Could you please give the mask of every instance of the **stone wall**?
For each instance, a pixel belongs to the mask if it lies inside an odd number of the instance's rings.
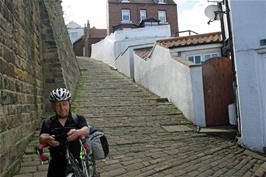
[[[80,73],[79,68],[73,49],[72,44],[68,36],[68,32],[66,27],[64,23],[63,14],[60,2],[55,0],[40,1],[41,11],[41,21],[42,37],[43,55],[44,72],[45,88],[45,92],[44,94],[45,98],[48,98],[49,91],[55,88],[60,87],[65,87],[69,89],[73,92],[75,86],[79,78]],[[47,99],[45,99],[45,105],[49,105],[45,109],[46,112],[50,112],[51,110]],[[56,3],[52,2],[56,1]]]
[[[56,87],[68,87],[71,91],[74,88],[80,74],[76,59],[68,36],[66,27],[63,20],[60,1],[52,0],[39,1],[31,0],[0,0],[0,177],[12,176],[19,167],[19,163],[29,140],[36,128],[40,126],[40,122],[45,116],[49,106],[46,106],[47,95],[50,90]]]

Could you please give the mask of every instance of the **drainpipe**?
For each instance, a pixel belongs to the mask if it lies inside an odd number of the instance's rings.
[[[229,50],[231,58],[232,63],[233,79],[233,80],[234,98],[236,106],[236,115],[238,130],[238,135],[236,136],[241,136],[241,122],[239,109],[238,94],[237,90],[238,86],[236,77],[235,60],[234,52],[233,47],[232,30],[230,14],[230,12],[228,0],[224,0],[225,9],[227,22],[228,28],[228,42]]]

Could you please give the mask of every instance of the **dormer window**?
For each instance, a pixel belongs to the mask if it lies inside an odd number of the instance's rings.
[[[161,4],[165,4],[165,0],[158,0],[158,3]]]

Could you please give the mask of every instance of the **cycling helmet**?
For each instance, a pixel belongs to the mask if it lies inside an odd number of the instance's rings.
[[[62,101],[69,100],[71,99],[71,95],[70,91],[65,88],[57,88],[50,92],[49,99],[51,102]]]

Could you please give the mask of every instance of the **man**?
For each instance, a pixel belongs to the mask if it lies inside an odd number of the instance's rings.
[[[48,144],[50,148],[49,147],[51,159],[49,163],[48,173],[47,177],[65,177],[66,165],[65,152],[65,148],[63,144],[56,140],[56,136],[63,132],[58,132],[58,130],[66,130],[68,127],[67,134],[67,139],[69,146],[70,151],[76,159],[79,159],[80,149],[81,149],[79,139],[82,136],[88,136],[89,132],[89,129],[85,119],[83,116],[73,116],[70,110],[71,104],[71,95],[70,91],[64,88],[58,88],[50,92],[49,100],[51,101],[52,107],[55,113],[55,115],[51,117],[44,120],[41,129],[39,139],[40,144]]]

